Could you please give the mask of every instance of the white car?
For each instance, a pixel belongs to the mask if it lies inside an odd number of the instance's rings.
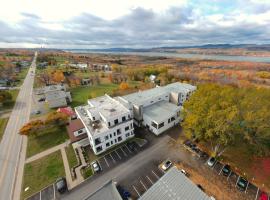
[[[101,171],[101,169],[98,163],[96,162],[98,161],[95,161],[91,163],[93,169],[96,174],[98,172]]]
[[[207,162],[208,166],[213,167],[214,163],[215,165],[216,159],[214,157],[210,157],[208,161]]]
[[[161,167],[164,171],[168,170],[172,165],[172,162],[170,160],[166,160],[168,161],[165,161]]]
[[[186,171],[183,169],[181,169],[180,172],[184,174],[186,177],[188,175]]]

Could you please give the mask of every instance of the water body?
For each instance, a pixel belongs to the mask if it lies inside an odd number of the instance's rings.
[[[141,56],[160,57],[174,57],[179,58],[198,59],[216,60],[231,61],[238,61],[255,62],[270,63],[270,57],[265,57],[245,56],[240,56],[220,55],[213,55],[193,54],[174,53],[164,52],[117,52],[101,51],[97,51],[79,50],[73,50],[68,52],[79,53],[95,53],[104,54],[123,55],[137,55]]]

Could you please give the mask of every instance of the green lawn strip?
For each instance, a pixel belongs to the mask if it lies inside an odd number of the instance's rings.
[[[19,91],[20,90],[15,89],[13,90],[8,90],[8,91],[12,96],[12,100],[8,102],[4,103],[2,107],[0,107],[1,111],[8,110],[12,109],[14,107]]]
[[[81,171],[81,173],[84,179],[86,179],[93,175],[93,172],[91,166],[90,166],[86,168],[82,168]]]
[[[10,118],[0,118],[0,142],[2,138],[7,124],[8,123],[8,119]]]
[[[21,195],[22,199],[26,199],[25,198],[30,196],[49,185],[55,182],[57,178],[62,177],[66,176],[65,175],[64,167],[62,158],[60,150],[49,155],[25,165],[24,170],[23,182]],[[23,190],[28,187],[30,188],[26,191]]]
[[[29,68],[29,67],[25,68],[24,68],[18,73],[17,78],[19,80],[16,84],[16,86],[18,86],[22,85],[23,82],[28,72]]]
[[[78,163],[77,159],[76,154],[71,144],[69,146],[65,147],[65,152],[66,150],[67,157],[69,164],[70,169],[76,166]]]
[[[119,85],[110,83],[108,84],[103,84],[91,86],[79,87],[73,88],[71,89],[72,101],[71,106],[73,107],[78,106],[84,104],[86,104],[90,94],[93,94],[97,96],[101,96],[105,94],[105,93],[110,94],[111,94],[113,90],[118,88],[118,86]]]
[[[36,154],[55,146],[60,144],[64,142],[68,139],[67,130],[66,132],[66,127],[52,126],[48,126],[50,127],[46,127],[39,131],[40,132],[36,135],[32,135],[28,137],[27,157],[30,157]]]

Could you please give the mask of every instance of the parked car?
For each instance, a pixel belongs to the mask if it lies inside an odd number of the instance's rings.
[[[210,157],[207,162],[208,166],[213,167],[216,161],[217,160],[213,157]]]
[[[41,111],[40,110],[36,110],[35,113],[37,115],[41,113]]]
[[[66,192],[68,189],[66,179],[64,177],[60,177],[62,178],[57,179],[55,184],[56,186],[57,191],[62,194]]]
[[[259,200],[268,200],[268,195],[264,192],[262,192],[259,198]]]
[[[94,172],[96,173],[101,171],[101,169],[98,162],[97,161],[93,161],[91,164],[92,167]]]
[[[240,177],[237,183],[237,186],[239,190],[244,191],[245,191],[247,187],[248,181],[242,177]]]
[[[224,176],[228,176],[230,174],[231,170],[229,165],[227,164],[223,167],[222,172],[222,173]]]
[[[201,189],[203,192],[204,190],[204,188],[199,184],[197,184],[197,187]]]
[[[188,173],[183,169],[181,169],[180,172],[186,176],[188,176]]]
[[[45,97],[41,98],[37,101],[39,102],[41,102],[45,101]]]
[[[172,162],[170,160],[166,160],[161,167],[164,171],[168,170],[172,165]]]
[[[130,192],[126,190],[122,187],[119,185],[116,186],[119,193],[123,200],[128,200],[131,196]]]

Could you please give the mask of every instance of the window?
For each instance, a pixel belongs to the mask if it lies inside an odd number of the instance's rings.
[[[102,151],[102,146],[100,146],[96,148],[97,153],[98,152]]]
[[[125,120],[126,122],[126,117],[124,115],[122,118],[123,123]]]
[[[111,141],[111,145],[113,145],[113,141]]]
[[[106,137],[105,135],[105,140],[108,140],[109,138],[108,134]]]
[[[162,122],[162,123],[158,125],[158,129],[162,128],[164,126],[164,122]]]
[[[173,117],[172,116],[171,121],[174,121],[175,119],[175,117]]]
[[[100,138],[96,138],[95,141],[95,145],[97,145],[101,143],[101,142]]]
[[[133,128],[133,123],[131,123],[130,127]]]
[[[131,117],[129,114],[128,116],[129,120]]]
[[[109,128],[111,126],[109,121],[108,124]]]
[[[109,147],[110,145],[109,141],[107,144],[106,142],[106,147]]]
[[[95,120],[95,117],[93,117],[93,120]]]
[[[168,123],[172,122],[171,121],[171,119],[168,119]]]
[[[130,134],[131,135],[135,134],[134,133],[133,130]]]
[[[116,133],[114,131],[114,136],[116,136]]]
[[[125,126],[125,131],[129,130],[129,126],[127,126],[126,128]]]
[[[121,130],[119,129],[117,129],[117,135],[121,134]]]
[[[155,122],[151,122],[151,126],[157,129],[157,124]]]
[[[115,139],[115,143],[117,143],[117,139]]]
[[[118,142],[122,141],[122,137],[120,137],[122,136],[118,137]]]
[[[112,134],[110,134],[110,138],[112,138]]]
[[[130,135],[130,133],[128,133],[124,136],[129,137]]]
[[[115,119],[114,122],[115,125],[118,124],[118,119]]]

